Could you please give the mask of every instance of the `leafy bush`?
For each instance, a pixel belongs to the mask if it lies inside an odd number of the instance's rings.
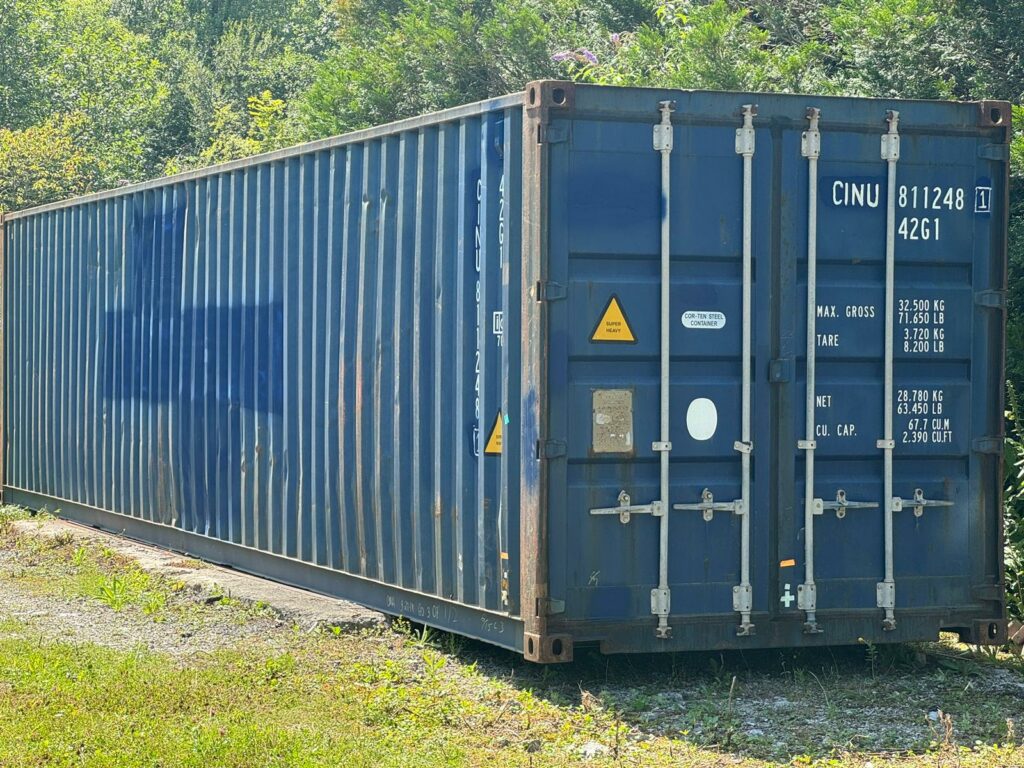
[[[1007,413],[1008,429],[1005,454],[1005,559],[1008,612],[1011,618],[1024,621],[1024,425],[1021,421],[1020,401],[1015,387],[1009,383],[1008,388]]]

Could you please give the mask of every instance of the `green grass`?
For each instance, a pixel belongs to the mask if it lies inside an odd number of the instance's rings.
[[[230,649],[184,658],[106,648],[44,636],[28,622],[0,615],[0,767],[281,767],[512,766],[634,766],[700,768],[715,766],[891,766],[895,768],[1024,768],[1019,729],[1024,731],[1024,668],[1017,659],[949,644],[811,651],[609,657],[580,648],[575,664],[540,668],[504,652],[445,633],[396,622],[394,629],[355,634],[334,628],[315,635],[279,629]],[[0,590],[9,585],[50,602],[86,598],[117,623],[127,611],[151,615],[176,632],[183,617],[175,605],[187,602],[198,616],[257,616],[272,612],[266,605],[241,606],[227,594],[211,601],[178,599],[182,586],[151,575],[109,548],[68,538],[17,534],[9,525],[0,542],[14,557],[0,573]],[[589,741],[602,745],[599,755],[585,760],[581,750]],[[948,720],[925,721],[931,706],[950,714]]]

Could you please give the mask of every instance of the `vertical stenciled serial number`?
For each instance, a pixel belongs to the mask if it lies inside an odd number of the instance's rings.
[[[474,229],[475,316],[474,395],[473,455],[479,457],[482,449],[481,440],[481,419],[482,411],[481,400],[482,378],[483,372],[481,363],[485,334],[482,286],[482,275],[484,252],[484,245],[481,232],[481,226],[484,209],[483,182],[482,178],[476,182],[476,221]],[[499,179],[498,194],[498,217],[497,221],[498,255],[503,252],[505,236],[505,178],[503,173]],[[500,310],[491,313],[492,334],[496,337],[496,345],[501,348],[503,337],[503,314]]]

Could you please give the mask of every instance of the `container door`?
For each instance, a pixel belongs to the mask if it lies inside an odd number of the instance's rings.
[[[984,416],[972,427],[972,334],[987,310],[977,305],[971,283],[998,285],[998,278],[979,266],[988,263],[991,185],[974,136],[928,135],[912,118],[879,107],[876,125],[830,127],[828,111],[823,109],[814,153],[795,131],[785,139],[786,174],[803,193],[787,199],[786,217],[798,223],[786,268],[795,271],[793,325],[781,329],[799,339],[798,374],[790,403],[797,439],[793,446],[794,519],[779,521],[780,611],[804,619],[804,632],[829,634],[829,612],[877,611],[877,625],[890,632],[896,629],[901,611],[970,604],[970,500],[978,481],[971,432],[984,433]]]
[[[692,119],[682,104],[666,118],[653,97],[648,120],[579,117],[558,134],[572,137],[551,149],[551,281],[567,287],[567,300],[551,303],[550,433],[567,435],[566,504],[551,503],[550,550],[569,554],[551,559],[551,594],[565,600],[563,623],[578,622],[575,633],[598,632],[609,651],[622,636],[605,630],[635,625],[629,646],[665,647],[658,639],[671,636],[683,643],[709,642],[698,634],[714,631],[715,644],[750,630],[750,612],[768,608],[765,579],[750,579],[749,572],[767,570],[770,384],[764,376],[754,378],[744,398],[743,371],[767,366],[771,326],[757,288],[769,284],[768,242],[772,136],[738,98],[713,124]],[[720,627],[680,622],[667,632],[668,616],[718,615]],[[664,456],[667,460],[667,495],[661,483]],[[564,480],[552,469],[551,488],[559,488]],[[668,292],[667,312],[662,313],[662,288]],[[663,396],[667,405],[667,433],[663,428]],[[672,127],[656,127],[667,118]]]

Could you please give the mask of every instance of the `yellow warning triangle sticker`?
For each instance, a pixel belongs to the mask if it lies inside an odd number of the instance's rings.
[[[591,342],[607,342],[636,343],[636,338],[631,328],[627,318],[617,296],[613,294],[610,298],[590,337]]]
[[[484,455],[499,455],[502,453],[503,433],[503,419],[501,411],[499,410],[486,445],[484,451]]]

